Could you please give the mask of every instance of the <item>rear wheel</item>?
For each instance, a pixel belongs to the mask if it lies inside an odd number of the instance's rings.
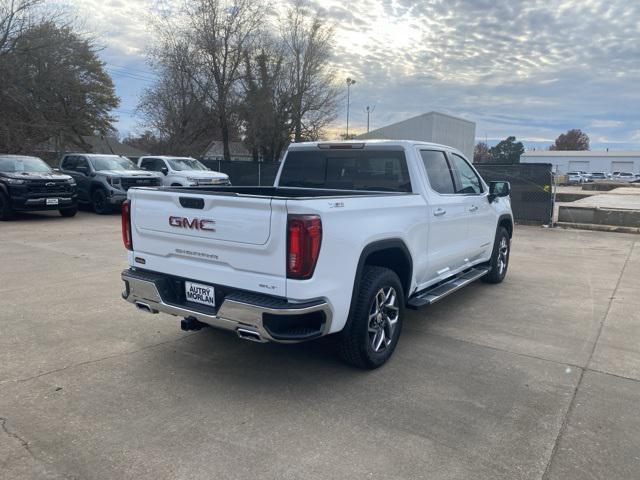
[[[105,191],[99,188],[94,191],[92,195],[91,201],[92,207],[95,213],[103,215],[112,212],[109,203],[108,205],[107,197]]]
[[[9,199],[4,194],[0,192],[0,221],[5,220],[11,220],[13,217],[13,210],[11,207]]]
[[[404,295],[402,285],[396,273],[389,269],[375,266],[367,266],[364,271],[359,289],[354,299],[356,303],[351,317],[340,334],[340,352],[343,359],[359,368],[373,369],[381,366],[390,358],[396,347],[401,332],[404,313]]]
[[[73,217],[77,214],[78,208],[77,206],[73,206],[75,207],[71,207],[63,209],[59,209],[59,212],[62,217]]]
[[[491,269],[489,273],[481,278],[483,282],[495,284],[500,283],[505,279],[507,271],[510,253],[510,239],[508,231],[503,227],[499,227],[496,234],[492,256],[489,265]]]

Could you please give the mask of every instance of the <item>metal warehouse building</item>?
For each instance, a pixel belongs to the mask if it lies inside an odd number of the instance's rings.
[[[355,138],[362,139],[381,139],[404,140],[413,140],[431,142],[447,145],[459,149],[472,162],[475,139],[476,124],[472,121],[433,111],[376,129]]]
[[[544,151],[528,151],[521,155],[520,160],[521,163],[545,163],[552,164],[554,171],[560,174],[564,174],[571,171],[584,171],[588,173],[597,172],[611,173],[617,171],[621,172],[640,173],[640,151]]]

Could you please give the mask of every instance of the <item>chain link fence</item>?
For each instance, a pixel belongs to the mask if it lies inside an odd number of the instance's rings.
[[[487,183],[491,181],[509,181],[511,185],[511,202],[514,218],[518,222],[523,223],[551,225],[553,218],[554,190],[551,164],[544,164],[523,163],[510,165],[478,164],[473,164]]]
[[[224,173],[228,175],[232,184],[239,186],[273,186],[280,163],[243,162],[237,161],[207,160],[200,160],[203,164],[212,170]]]

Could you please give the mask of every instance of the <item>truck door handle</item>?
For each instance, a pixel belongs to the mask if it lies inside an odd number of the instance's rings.
[[[469,208],[470,213],[471,212],[474,212],[478,210],[478,207],[475,205],[473,205],[473,206]]]
[[[445,210],[441,208],[438,208],[433,212],[434,216],[441,216],[445,214],[446,214],[446,210]]]

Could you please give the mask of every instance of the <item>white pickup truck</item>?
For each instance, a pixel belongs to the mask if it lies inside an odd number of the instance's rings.
[[[143,170],[158,172],[162,173],[162,184],[165,186],[190,186],[213,185],[229,185],[229,180],[228,175],[218,172],[212,171],[196,159],[188,157],[156,156],[140,157],[138,161],[138,166]]]
[[[335,333],[344,359],[362,368],[378,368],[392,355],[400,335],[405,309],[429,305],[479,278],[490,283],[501,283],[507,271],[513,225],[508,182],[486,183],[459,151],[442,145],[410,141],[331,142],[291,144],[272,187],[131,188],[123,205],[122,228],[130,268],[122,273],[125,299],[148,313],[163,312],[184,318],[182,328],[189,331],[206,325],[234,331],[245,340],[288,343],[309,340]]]

